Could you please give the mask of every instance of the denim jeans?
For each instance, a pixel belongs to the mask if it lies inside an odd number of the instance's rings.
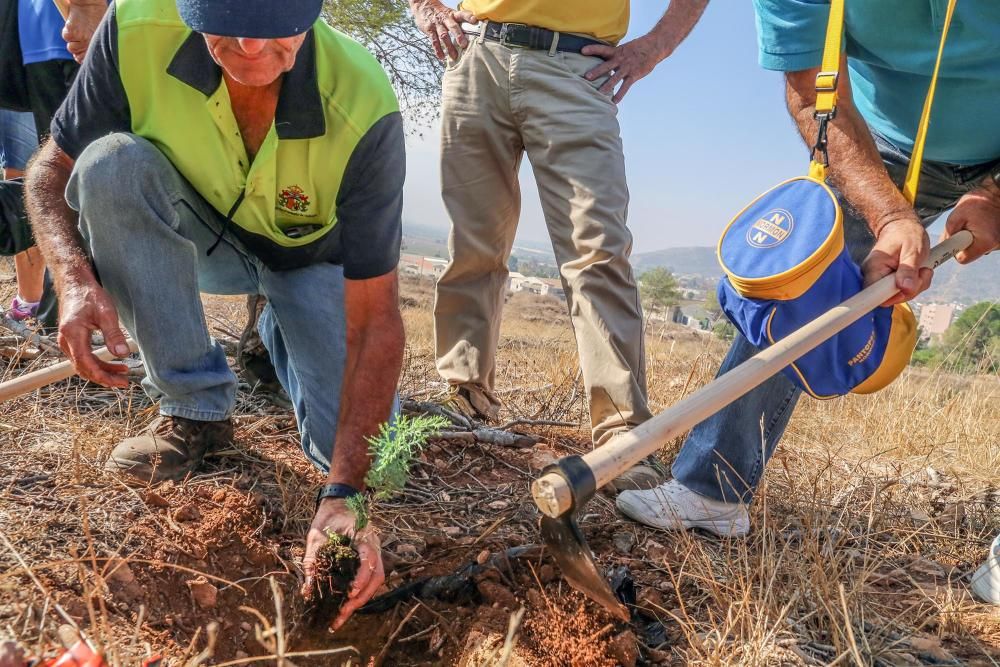
[[[672,467],[673,476],[688,488],[707,497],[729,502],[749,502],[786,427],[801,391],[782,374],[778,374],[695,427],[689,435]],[[968,166],[924,162],[915,209],[925,225],[929,225],[963,195],[977,186],[997,162]],[[854,260],[860,264],[870,251],[876,240],[865,222],[840,199],[844,210],[845,241]],[[900,188],[905,176],[910,156],[876,134],[875,141],[889,175]],[[738,335],[724,360],[718,374],[722,375],[755,355],[759,351],[742,336]]]
[[[33,116],[27,112],[17,112],[4,109],[0,109],[0,169],[15,169],[23,172],[32,155],[38,147],[38,143]]]
[[[280,380],[292,400],[305,455],[326,473],[332,457],[346,355],[343,272],[340,266],[322,263],[288,271],[272,272],[228,234],[209,256],[206,252],[216,240],[225,219],[200,196],[157,148],[141,137],[119,133],[96,140],[78,158],[67,188],[67,202],[80,213],[80,230],[99,279],[115,303],[121,322],[138,344],[147,372],[144,387],[151,398],[159,399],[161,414],[206,421],[227,419],[234,409],[237,380],[219,343],[210,336],[199,292],[227,295],[259,293],[269,298],[259,322],[259,332]]]

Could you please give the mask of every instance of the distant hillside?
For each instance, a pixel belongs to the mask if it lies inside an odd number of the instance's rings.
[[[658,267],[665,267],[675,274],[691,274],[709,278],[722,276],[722,271],[715,256],[715,247],[687,247],[685,248],[671,248],[655,251],[635,254],[631,257],[631,261],[637,273],[641,274],[646,270]]]
[[[916,299],[921,302],[954,302],[973,304],[982,301],[1000,301],[1000,256],[994,253],[971,264],[963,266],[951,260],[936,271],[931,288]]]
[[[917,298],[921,303],[935,302],[956,302],[970,304],[986,300],[1000,300],[1000,257],[995,253],[967,266],[960,265],[953,261],[947,263],[938,270],[931,289]],[[692,274],[707,278],[715,278],[722,275],[713,247],[689,247],[685,248],[672,248],[633,255],[632,262],[638,274],[652,268],[663,267],[676,274]]]

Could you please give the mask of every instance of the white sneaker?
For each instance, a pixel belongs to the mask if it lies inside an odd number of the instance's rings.
[[[720,536],[731,537],[743,537],[749,532],[749,520],[746,505],[739,503],[726,503],[697,494],[674,479],[649,490],[626,490],[619,494],[616,503],[619,510],[631,519],[648,526],[666,530],[681,530],[700,528]]]
[[[1000,605],[1000,535],[998,535],[991,544],[987,559],[977,570],[972,578],[971,589],[974,595],[982,601],[995,605]]]

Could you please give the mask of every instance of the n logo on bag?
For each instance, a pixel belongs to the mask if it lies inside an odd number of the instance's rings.
[[[791,234],[794,224],[792,215],[784,209],[774,209],[763,216],[754,223],[747,232],[747,242],[752,246],[760,248],[768,248],[776,246],[783,242]]]

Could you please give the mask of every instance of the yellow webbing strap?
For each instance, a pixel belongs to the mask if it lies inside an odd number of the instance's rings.
[[[917,194],[924,149],[936,87],[937,80],[949,29],[957,0],[949,0],[938,51],[937,58],[924,104],[903,189],[904,197],[913,205]]]
[[[816,77],[816,90],[817,94],[815,108],[817,114],[832,114],[836,108],[837,96],[837,85],[838,81],[844,18],[844,6],[845,0],[831,0],[830,10],[820,71]]]

